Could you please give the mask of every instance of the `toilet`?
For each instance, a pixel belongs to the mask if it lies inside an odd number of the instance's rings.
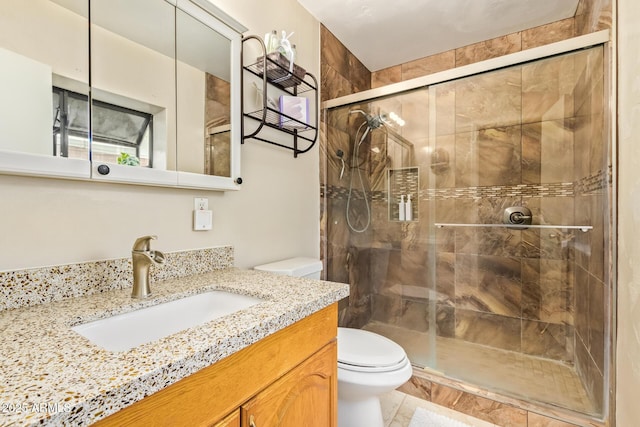
[[[358,329],[338,327],[338,427],[384,427],[379,397],[384,394],[393,390],[408,381],[412,375],[412,366],[404,350],[394,341],[375,333]],[[254,269],[292,276],[319,279],[322,268],[322,262],[313,258],[292,258],[254,267]]]

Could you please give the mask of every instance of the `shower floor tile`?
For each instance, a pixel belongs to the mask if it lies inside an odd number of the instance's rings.
[[[441,372],[444,376],[471,383],[498,393],[534,401],[547,403],[585,413],[594,413],[595,409],[591,403],[577,374],[572,366],[550,360],[489,347],[455,339],[438,337],[430,343],[428,334],[378,322],[369,322],[363,329],[378,333],[395,341],[404,348],[414,365],[426,366],[427,370]],[[429,354],[429,347],[435,344],[437,349],[434,356]]]

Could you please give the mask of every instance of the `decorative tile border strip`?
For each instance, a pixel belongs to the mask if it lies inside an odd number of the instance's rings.
[[[607,171],[601,170],[576,182],[567,182],[536,184],[523,184],[500,186],[483,186],[456,188],[420,189],[420,200],[475,199],[500,197],[504,198],[509,197],[535,198],[542,197],[570,197],[604,191],[612,184],[612,175],[611,168]],[[321,185],[321,196],[331,199],[347,199],[349,190],[342,187]],[[387,195],[386,191],[374,191],[369,194],[370,199],[377,202],[387,202]],[[352,190],[352,197],[356,199],[362,199],[362,191]]]
[[[50,302],[117,289],[121,289],[132,286],[132,267],[130,258],[115,259],[12,271],[0,272],[0,311]],[[234,262],[233,249],[232,245],[210,248],[165,253],[167,262],[161,268],[151,268],[151,281],[162,281],[232,267]]]

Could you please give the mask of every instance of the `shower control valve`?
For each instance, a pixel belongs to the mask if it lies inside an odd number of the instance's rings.
[[[532,214],[530,209],[523,207],[518,206],[516,207],[510,207],[505,209],[503,219],[503,224],[524,225],[532,225]]]

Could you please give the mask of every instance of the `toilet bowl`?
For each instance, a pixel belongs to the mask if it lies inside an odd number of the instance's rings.
[[[409,380],[412,374],[412,366],[403,349],[395,342],[375,333],[358,329],[338,327],[338,365],[337,369],[338,391],[338,427],[384,427],[379,396],[393,390]],[[254,267],[254,269],[278,274],[319,279],[323,264],[319,260],[311,258],[292,258]]]
[[[383,421],[379,397],[383,394],[391,391],[408,381],[412,374],[412,367],[403,349],[396,343],[380,335],[363,330],[338,327],[338,427],[383,427]]]

